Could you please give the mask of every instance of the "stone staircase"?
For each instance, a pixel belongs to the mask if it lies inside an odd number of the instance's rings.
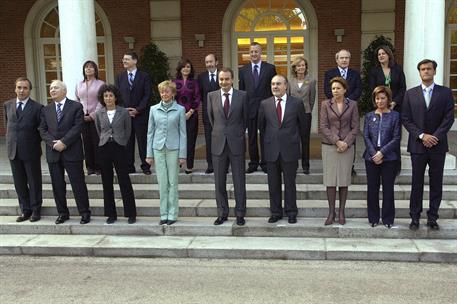
[[[423,218],[419,231],[409,231],[409,217],[410,171],[404,170],[395,185],[396,203],[396,224],[390,230],[381,225],[374,228],[370,227],[366,218],[366,179],[362,169],[350,188],[346,211],[347,224],[343,226],[336,224],[328,226],[323,225],[327,212],[327,201],[321,173],[314,173],[308,176],[301,174],[297,175],[297,194],[299,211],[297,224],[288,224],[286,219],[273,224],[267,223],[269,211],[267,176],[259,171],[247,177],[247,209],[246,225],[241,227],[235,225],[233,216],[221,226],[214,226],[213,222],[217,216],[214,191],[213,176],[197,172],[191,175],[180,174],[180,212],[178,222],[171,226],[158,226],[159,210],[158,189],[155,175],[147,176],[139,174],[131,175],[137,201],[138,219],[136,224],[128,225],[122,214],[122,201],[117,199],[119,219],[114,225],[107,225],[103,213],[102,187],[100,177],[86,176],[93,218],[90,224],[79,225],[79,219],[69,184],[68,193],[71,219],[63,225],[54,225],[56,215],[49,175],[44,173],[42,220],[36,223],[16,223],[15,218],[20,213],[11,175],[4,173],[0,174],[0,254],[102,256],[171,257],[222,258],[368,260],[453,262],[457,262],[457,171],[445,169],[443,200],[440,211],[440,231],[428,231]],[[234,206],[233,186],[229,175],[228,184],[230,207]],[[428,184],[424,190],[424,197],[428,197]],[[116,184],[116,197],[121,198]],[[428,205],[427,200],[424,204],[424,211]]]

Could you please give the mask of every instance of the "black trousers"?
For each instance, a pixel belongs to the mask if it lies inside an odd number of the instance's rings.
[[[126,147],[127,149],[128,168],[129,172],[135,172],[135,136],[138,146],[138,150],[141,163],[141,168],[144,172],[144,170],[150,170],[150,165],[146,161],[147,132],[148,127],[147,123],[135,123],[132,118],[132,126],[131,135],[128,142]]]
[[[226,188],[227,172],[228,163],[230,162],[232,169],[232,178],[234,187],[235,201],[235,216],[240,217],[244,217],[246,213],[246,191],[245,168],[245,162],[244,153],[242,154],[234,155],[231,151],[226,141],[224,149],[221,155],[213,155],[215,186],[217,208],[218,216],[223,217],[227,217],[229,213],[228,197]]]
[[[187,156],[186,165],[188,169],[193,169],[194,165],[195,149],[196,141],[198,133],[198,113],[194,112],[186,122],[187,142]]]
[[[206,150],[206,154],[207,168],[209,169],[213,169],[212,157],[211,152],[211,139],[212,127],[207,117],[207,114],[203,113],[203,121],[205,138]]]
[[[104,201],[104,212],[106,217],[117,217],[117,213],[115,203],[113,180],[113,165],[115,169],[121,193],[124,209],[124,217],[136,217],[136,207],[133,189],[128,171],[128,165],[125,157],[126,147],[120,145],[113,141],[107,143],[99,148],[100,159]]]
[[[296,216],[298,212],[296,201],[296,176],[298,165],[298,161],[285,162],[280,155],[276,162],[267,162],[268,185],[270,201],[270,210],[272,216],[283,216],[283,210],[281,202],[282,200],[282,193],[281,184],[282,184],[281,173],[284,180],[285,189],[284,198],[284,211],[287,216]]]
[[[383,224],[393,224],[395,216],[394,189],[396,174],[397,161],[386,161],[379,165],[374,164],[372,161],[365,161],[367,177],[367,207],[368,219],[370,223],[379,223],[380,218],[379,195],[380,186],[382,181],[382,198],[383,196],[382,205],[382,215],[381,215]]]
[[[248,146],[250,161],[248,166],[257,168],[260,165],[262,168],[266,166],[266,163],[264,159],[264,147],[263,134],[260,134],[260,156],[259,158],[258,139],[258,114],[253,118],[249,118],[248,123]],[[260,163],[258,162],[261,158]]]
[[[10,160],[14,183],[17,194],[20,207],[23,214],[31,214],[33,211],[40,212],[42,204],[42,185],[41,162],[39,158],[37,159],[23,161],[16,157],[14,160]]]
[[[304,134],[302,134],[301,142],[302,162],[302,169],[309,169],[310,165],[309,161],[310,155],[310,137],[311,125],[312,117],[311,113],[305,113],[305,130]]]
[[[441,153],[435,154],[426,152],[422,154],[411,153],[412,169],[412,183],[410,199],[410,215],[412,219],[419,219],[422,209],[424,178],[425,171],[427,164],[429,167],[428,173],[429,175],[429,209],[427,213],[428,219],[435,220],[439,219],[438,212],[442,197],[443,173],[446,153]]]
[[[61,158],[58,162],[48,163],[51,179],[54,197],[57,209],[59,215],[69,215],[69,211],[67,206],[66,191],[66,183],[64,177],[64,171],[66,171],[68,175],[78,210],[80,215],[90,214],[89,205],[88,193],[83,170],[83,161],[66,161]]]
[[[98,162],[97,155],[97,149],[99,141],[99,137],[97,133],[94,120],[89,122],[84,122],[82,133],[83,142],[84,148],[85,160],[86,168],[89,170],[100,170],[100,166]]]

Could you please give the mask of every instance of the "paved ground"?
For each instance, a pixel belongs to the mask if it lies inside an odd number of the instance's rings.
[[[19,303],[264,303],[396,303],[456,303],[457,293],[457,264],[443,264],[367,262],[234,260],[160,259],[88,258],[54,257],[11,257],[1,256],[0,261],[0,304]]]

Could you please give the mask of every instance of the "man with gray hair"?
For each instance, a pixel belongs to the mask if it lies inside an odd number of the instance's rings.
[[[48,163],[51,179],[54,197],[58,213],[58,217],[54,223],[61,224],[69,219],[69,211],[67,206],[66,191],[66,183],[64,177],[64,171],[67,172],[72,188],[77,207],[79,212],[82,217],[80,223],[85,224],[90,222],[90,212],[87,187],[84,178],[83,163],[84,157],[81,136],[84,120],[84,113],[81,103],[71,100],[66,97],[67,89],[65,83],[60,80],[53,80],[50,86],[50,95],[53,102],[43,108],[39,130],[42,138],[46,144],[46,158]]]
[[[349,68],[350,61],[351,55],[349,51],[344,49],[342,49],[335,54],[335,58],[337,65],[337,67],[330,69],[325,72],[324,85],[324,91],[327,98],[332,98],[332,94],[330,84],[330,80],[335,77],[343,77],[346,81],[348,85],[348,89],[345,95],[346,98],[356,101],[358,101],[360,97],[362,92],[362,88],[361,79],[359,71]]]

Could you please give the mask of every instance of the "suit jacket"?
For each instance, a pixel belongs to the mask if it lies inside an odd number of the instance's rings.
[[[335,145],[338,140],[346,142],[348,146],[351,146],[354,142],[359,131],[359,116],[356,102],[346,98],[344,102],[344,107],[341,115],[338,111],[336,102],[332,99],[322,101],[320,116],[320,129],[322,137],[322,143],[326,144]]]
[[[145,72],[137,70],[131,91],[129,88],[127,71],[124,71],[116,76],[115,84],[119,89],[122,95],[123,101],[122,107],[123,106],[126,108],[130,107],[135,108],[140,113],[133,119],[133,123],[147,124],[149,113],[151,93],[151,81],[149,75]]]
[[[225,116],[221,94],[221,90],[208,93],[208,117],[213,129],[211,136],[211,148],[212,154],[221,155],[223,152],[226,141],[229,146],[231,152],[235,155],[245,154],[245,132],[247,125],[248,115],[247,100],[247,96],[246,92],[233,89],[233,94],[230,106],[228,117]]]
[[[62,159],[68,161],[82,161],[84,158],[81,134],[84,122],[84,116],[83,107],[80,103],[67,98],[62,113],[62,117],[59,123],[57,121],[55,102],[52,102],[43,108],[41,112],[41,121],[39,129],[42,139],[46,142],[46,156],[48,163],[58,162]],[[54,140],[60,140],[67,146],[65,150],[59,152],[53,149]]]
[[[262,100],[272,96],[271,89],[271,79],[276,75],[276,71],[275,66],[266,62],[262,61],[260,66],[259,83],[255,88],[251,62],[243,66],[239,71],[239,89],[247,92],[249,113],[249,118],[256,118],[260,104]]]
[[[364,159],[372,162],[372,157],[377,153],[378,141],[380,135],[380,150],[383,155],[383,161],[390,161],[400,159],[398,153],[400,146],[401,126],[400,119],[400,115],[398,112],[394,111],[380,115],[373,111],[366,114],[364,124],[364,131],[363,133],[366,149],[363,155]]]
[[[203,120],[204,122],[208,122],[208,114],[207,107],[208,97],[208,93],[214,91],[219,90],[220,88],[218,80],[218,76],[219,70],[217,70],[215,74],[215,84],[213,85],[211,84],[210,79],[210,75],[208,71],[203,72],[198,75],[198,82],[200,91],[200,95],[202,99],[202,106]]]
[[[358,101],[361,95],[362,91],[362,86],[361,79],[359,71],[349,68],[348,69],[346,80],[348,85],[348,89],[345,95],[346,98],[356,101]],[[330,99],[333,97],[331,90],[330,84],[330,80],[335,77],[340,77],[341,75],[338,66],[334,68],[326,71],[324,81],[324,91],[327,98]]]
[[[448,150],[447,134],[451,127],[454,121],[454,99],[451,91],[449,88],[441,86],[435,84],[432,94],[431,101],[427,109],[421,86],[414,87],[406,92],[402,107],[402,122],[409,133],[407,150],[411,153],[446,153]],[[426,148],[419,137],[420,133],[425,133],[430,134],[438,138],[439,143],[431,148]]]
[[[276,109],[275,98],[271,97],[262,101],[259,109],[258,126],[260,132],[264,134],[265,158],[267,162],[272,162],[277,161],[280,155],[285,162],[296,161],[301,157],[300,148],[300,134],[305,133],[305,111],[301,100],[287,94],[286,104],[283,119],[281,124],[279,124]]]
[[[110,122],[108,116],[106,107],[102,107],[99,111],[96,112],[95,122],[95,126],[100,139],[99,142],[99,146],[103,146],[105,144],[109,141],[110,137],[118,144],[122,146],[126,146],[131,135],[131,119],[128,112],[125,108],[116,105],[116,110],[115,114],[111,123]]]
[[[396,64],[392,67],[391,66],[390,75],[391,79],[390,88],[392,92],[392,99],[396,104],[394,110],[400,112],[402,107],[403,98],[406,91],[406,82],[404,73],[400,65]],[[374,87],[381,85],[385,85],[385,76],[381,66],[376,66],[370,71],[369,76],[369,84],[371,92],[376,88]]]
[[[288,90],[288,94],[294,97],[301,99],[304,105],[305,109],[305,113],[311,113],[313,109],[315,101],[316,95],[316,80],[312,78],[308,75],[306,75],[303,83],[301,87],[298,86],[298,82],[295,77],[291,77],[289,80]]]
[[[40,121],[41,110],[43,106],[30,98],[29,99],[24,107],[20,117],[18,118],[16,114],[16,99],[10,100],[4,103],[4,110],[6,125],[6,138],[7,152],[10,160],[17,158],[24,161],[34,159],[39,159],[41,156],[41,137],[38,128]]]

